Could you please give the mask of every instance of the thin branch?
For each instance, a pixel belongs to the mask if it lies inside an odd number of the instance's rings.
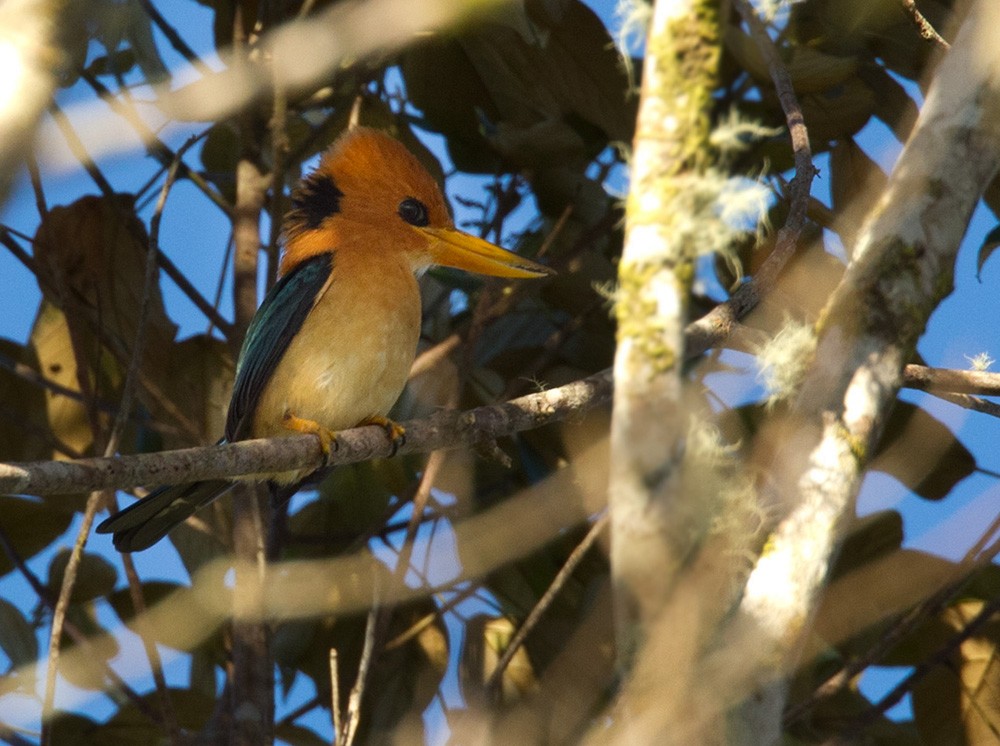
[[[143,287],[135,337],[124,381],[120,405],[103,450],[106,458],[114,454],[127,424],[138,383],[151,299],[156,278],[159,228],[163,209],[170,190],[175,180],[183,151],[196,141],[192,139],[179,150],[162,189],[160,198],[151,225],[150,244],[147,253]],[[60,645],[65,619],[83,552],[97,510],[106,497],[101,490],[93,490],[88,498],[79,532],[67,564],[53,614],[43,708],[43,743],[48,743],[51,738],[49,723],[52,717]],[[177,723],[171,707],[161,670],[156,682],[165,706],[165,719],[172,734],[177,735]],[[159,657],[154,651],[150,658],[154,672],[159,667]],[[100,436],[95,427],[95,440]],[[147,644],[147,653],[152,645]]]
[[[929,21],[919,10],[916,6],[915,0],[901,0],[902,7],[918,31],[921,37],[928,41],[932,42],[944,50],[950,49],[950,44],[940,35]]]
[[[1000,373],[968,370],[942,369],[913,364],[904,367],[904,385],[909,388],[935,393],[942,392],[988,396],[1000,396]]]
[[[182,56],[200,73],[205,77],[215,73],[187,44],[177,31],[163,17],[150,0],[139,0],[139,4],[164,35],[176,51]]]
[[[50,105],[50,113],[64,137],[71,151],[105,197],[113,197],[115,193],[113,188],[97,166],[65,113],[54,100]]]
[[[178,174],[178,168],[184,153],[196,142],[198,138],[190,138],[178,151],[165,180],[150,225],[150,236],[147,254],[142,299],[130,363],[126,376],[120,405],[104,455],[110,455],[116,450],[131,411],[133,398],[137,387],[147,325],[158,264],[160,226],[167,198]],[[149,634],[140,634],[160,701],[164,720],[172,743],[179,743],[180,736],[179,726],[163,671],[162,661],[155,643]],[[137,619],[142,619],[147,607],[137,572],[132,557],[126,553],[122,557],[131,596]]]
[[[942,664],[959,649],[963,643],[978,633],[1000,610],[1000,596],[987,602],[976,616],[966,624],[964,628],[933,654],[917,664],[912,672],[873,706],[858,717],[841,735],[826,742],[827,746],[841,746],[858,742],[858,738],[866,727],[873,724],[894,706],[937,666]]]
[[[342,725],[340,707],[338,654],[336,648],[331,648],[329,652],[329,662],[331,685],[331,717],[333,729],[336,738],[341,731]],[[319,705],[318,698],[316,704]]]
[[[774,285],[781,270],[794,254],[806,221],[810,198],[811,183],[817,171],[812,162],[811,146],[801,107],[795,94],[791,77],[766,29],[747,0],[734,0],[734,4],[749,28],[750,33],[767,64],[780,103],[785,115],[794,154],[795,174],[789,186],[790,198],[789,213],[785,224],[778,233],[774,250],[761,265],[756,275],[738,289],[728,301],[719,305],[703,317],[689,324],[685,330],[686,340],[685,359],[692,359],[729,335],[738,320],[747,314]]]
[[[361,704],[373,655],[379,615],[378,601],[369,612],[367,617],[364,641],[357,677],[348,699],[347,719],[336,742],[343,746],[352,746],[360,722]]]
[[[48,213],[48,207],[44,192],[37,160],[34,149],[30,148],[26,154],[25,161],[28,170],[33,192],[35,197],[36,207],[40,218],[44,220]]]
[[[16,463],[0,463],[0,493],[62,494],[95,489],[123,489],[142,485],[186,482],[289,471],[322,464],[322,456],[316,439],[308,435],[244,441],[230,444],[106,458]],[[611,372],[606,370],[582,380],[500,404],[463,411],[441,411],[426,419],[404,423],[408,441],[397,450],[399,454],[422,452],[443,448],[455,448],[485,439],[492,439],[571,418],[611,400]],[[393,447],[379,426],[367,426],[338,433],[338,449],[329,456],[330,466],[351,463],[392,455]]]
[[[124,102],[116,96],[96,77],[85,71],[80,75],[109,106],[113,111],[124,119],[136,132],[146,147],[148,154],[164,165],[172,164],[176,155],[143,120],[135,109]],[[189,180],[229,217],[233,217],[233,208],[219,192],[199,173],[189,168],[182,162],[179,167],[181,176]]]
[[[540,598],[522,624],[505,650],[485,686],[487,693],[497,691],[506,669],[525,640],[589,550],[597,540],[610,521],[610,512],[605,512],[591,527],[589,531],[569,556],[544,593]]]

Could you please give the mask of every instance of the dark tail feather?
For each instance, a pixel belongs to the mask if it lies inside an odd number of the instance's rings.
[[[212,480],[159,488],[132,505],[103,521],[95,530],[99,533],[113,533],[113,544],[119,552],[133,552],[148,548],[165,536],[169,531],[192,515],[195,511],[211,502],[231,487],[231,481]]]

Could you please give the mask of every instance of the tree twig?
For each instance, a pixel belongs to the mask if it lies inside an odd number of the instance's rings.
[[[812,181],[816,173],[812,160],[811,146],[801,107],[796,96],[790,75],[766,29],[747,0],[734,0],[734,5],[748,26],[750,33],[767,64],[780,103],[785,115],[794,154],[795,174],[789,186],[790,206],[786,222],[777,235],[774,250],[762,264],[754,277],[740,287],[728,301],[719,305],[703,317],[689,324],[685,330],[687,341],[685,352],[686,359],[697,357],[719,340],[729,335],[737,321],[752,309],[776,282],[778,274],[795,252],[805,223]]]
[[[552,581],[519,628],[505,650],[485,685],[487,694],[496,691],[503,677],[504,672],[527,637],[589,550],[597,540],[610,521],[610,514],[606,512],[595,521],[586,535],[571,553]]]
[[[379,616],[379,603],[376,599],[375,605],[370,609],[367,617],[364,641],[357,677],[348,699],[348,707],[343,728],[336,742],[342,746],[352,746],[359,726],[361,713],[361,704],[373,656]]]
[[[86,489],[123,489],[142,485],[185,482],[281,472],[321,465],[322,455],[316,439],[308,434],[269,439],[244,441],[230,444],[106,458],[0,464],[0,492],[42,495],[69,493]],[[493,439],[570,418],[611,400],[611,372],[606,370],[582,380],[499,404],[464,411],[441,411],[426,419],[404,423],[408,441],[397,450],[401,454],[459,447],[484,439]],[[328,457],[331,466],[390,456],[394,450],[381,427],[367,426],[338,433],[338,449]]]
[[[951,44],[943,38],[916,6],[915,0],[900,0],[903,8],[922,38],[935,44],[945,50],[950,49]]]

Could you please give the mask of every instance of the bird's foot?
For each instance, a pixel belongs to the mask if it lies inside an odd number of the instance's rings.
[[[283,418],[283,426],[290,431],[314,435],[318,438],[323,457],[323,467],[327,466],[331,452],[336,451],[338,447],[337,437],[335,433],[329,429],[312,420],[301,418],[287,411]]]
[[[398,423],[385,417],[379,416],[371,416],[359,423],[359,426],[374,425],[381,427],[386,433],[392,444],[392,450],[390,456],[394,456],[398,450],[406,441],[405,428]]]

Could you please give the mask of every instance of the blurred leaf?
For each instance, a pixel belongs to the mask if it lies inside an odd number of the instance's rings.
[[[872,205],[876,203],[885,188],[887,177],[880,167],[850,138],[839,141],[830,152],[830,174],[832,205],[838,216],[836,226],[843,243],[849,254],[853,250],[855,239]]]
[[[135,66],[137,61],[134,50],[127,48],[94,59],[86,68],[86,72],[91,76],[124,75]]]
[[[159,603],[183,587],[178,583],[150,580],[142,583],[143,596],[147,609]],[[121,621],[130,626],[135,616],[135,611],[132,600],[130,589],[126,587],[108,594],[107,600]]]
[[[472,703],[483,704],[487,701],[485,686],[516,632],[514,624],[507,618],[478,614],[465,621],[465,638],[459,665],[459,673],[463,696]],[[515,654],[502,676],[499,691],[501,701],[508,704],[525,698],[538,688],[537,675],[533,668],[525,648],[521,647]]]
[[[163,726],[153,721],[134,704],[128,703],[120,708],[101,728],[102,743],[106,746],[135,746],[135,744],[149,744],[162,742],[164,737]],[[216,698],[187,690],[171,688],[168,692],[180,728],[192,732],[196,732],[203,728],[211,716],[216,706]],[[161,712],[160,694],[155,690],[141,697],[153,712]]]
[[[879,640],[898,615],[911,608],[943,585],[957,576],[958,568],[954,562],[916,550],[904,549],[877,554],[868,561],[838,575],[825,590],[817,615],[816,634],[846,655],[863,654]],[[889,655],[883,662],[887,665],[908,665]]]
[[[1000,621],[995,619],[986,624],[977,634],[962,642],[958,650],[947,658],[945,663],[932,667],[928,673],[913,686],[912,695],[915,722],[925,743],[942,744],[975,744],[995,742],[1000,721],[1000,662],[996,645],[1000,639]],[[954,606],[945,611],[940,619],[952,635],[961,631],[985,606],[982,601],[968,601]]]
[[[53,542],[67,530],[73,516],[72,508],[60,505],[61,497],[53,496],[45,500],[4,495],[0,495],[0,526],[8,537],[14,550],[24,560],[28,560]],[[0,553],[0,574],[5,574],[13,568],[5,553]]]
[[[104,746],[105,742],[102,737],[101,726],[93,720],[77,714],[56,710],[51,726],[51,740],[53,744],[72,744],[76,746]]]
[[[226,659],[223,633],[215,616],[207,612],[199,601],[200,596],[190,587],[167,581],[146,581],[141,585],[147,610],[158,606],[161,613],[165,608],[170,614],[158,613],[150,616],[161,621],[172,620],[153,628],[149,623],[150,617],[145,618],[147,625],[140,628],[136,624],[135,614],[129,589],[123,588],[109,595],[107,600],[118,616],[132,632],[172,648],[192,652],[192,667],[197,660],[199,671],[192,670],[191,676],[194,681],[199,675],[206,678],[197,681],[202,688],[191,686],[205,693],[214,692],[214,666],[223,664]],[[206,578],[204,582],[207,594],[218,593]],[[228,596],[232,591],[227,588],[223,592]]]
[[[919,406],[902,401],[897,401],[886,424],[883,437],[869,467],[893,476],[919,496],[929,500],[937,500],[945,498],[957,484],[975,471],[977,466],[974,456],[954,435],[949,428]]]
[[[833,56],[805,46],[795,46],[786,51],[790,57],[785,66],[792,80],[794,89],[799,95],[824,91],[842,83],[855,74],[858,68],[858,60],[851,56]],[[769,87],[773,87],[771,75],[757,44],[740,26],[729,25],[725,28],[724,41],[727,49],[737,61],[757,82]]]
[[[275,727],[275,737],[283,743],[291,744],[289,746],[328,746],[329,740],[321,737],[312,730],[292,723],[282,722]]]
[[[207,179],[213,183],[230,203],[235,202],[235,173],[240,154],[240,139],[233,123],[229,121],[223,121],[213,125],[209,130],[200,151],[200,159]]]
[[[52,457],[52,448],[50,444],[44,391],[41,387],[25,380],[4,366],[0,366],[0,459],[14,461],[44,460]],[[30,347],[24,347],[9,340],[0,338],[0,354],[13,362],[23,365],[38,373],[38,361]]]
[[[68,632],[64,632],[60,645],[59,673],[70,683],[80,688],[97,691],[106,689],[108,684],[107,672],[111,661],[119,652],[119,647],[115,638],[99,623],[94,603],[73,603],[67,608],[66,621],[87,638],[81,642],[76,642]]]
[[[114,2],[116,12],[125,16],[126,24],[123,30],[123,37],[133,51],[137,62],[143,73],[147,82],[151,84],[160,83],[170,77],[170,72],[160,56],[154,38],[151,19],[137,0],[128,0],[124,3]],[[109,52],[114,51],[109,46]]]
[[[630,85],[608,32],[594,13],[579,1],[572,0],[550,13],[543,2],[525,2],[527,22],[508,23],[511,17],[479,24],[452,40],[438,38],[406,52],[402,66],[412,104],[422,110],[432,127],[448,136],[449,151],[455,164],[465,171],[495,171],[497,162],[483,146],[484,135],[507,160],[521,167],[541,168],[585,163],[610,141],[629,141],[633,127],[636,99],[627,97]],[[448,79],[449,86],[441,86],[439,80]]]
[[[81,557],[70,599],[72,603],[82,603],[110,595],[117,581],[117,573],[114,567],[102,557],[92,553],[84,552]],[[64,575],[71,553],[69,549],[62,549],[52,559],[49,565],[47,585],[54,598],[58,596],[64,580]]]
[[[885,510],[857,519],[843,543],[835,563],[829,574],[831,582],[863,566],[879,557],[901,548],[904,536],[902,516],[896,510]]]
[[[981,274],[983,267],[992,254],[1000,245],[1000,224],[991,230],[986,236],[977,254],[977,270],[976,274],[977,280],[981,280]]]
[[[7,678],[12,672],[17,682],[18,688],[25,692],[29,692],[33,689],[35,680],[35,670],[34,665],[39,654],[38,644],[34,628],[17,607],[4,599],[0,599],[0,647],[10,660]]]
[[[980,568],[973,573],[963,592],[964,597],[985,600],[1000,597],[1000,566],[990,563]]]

